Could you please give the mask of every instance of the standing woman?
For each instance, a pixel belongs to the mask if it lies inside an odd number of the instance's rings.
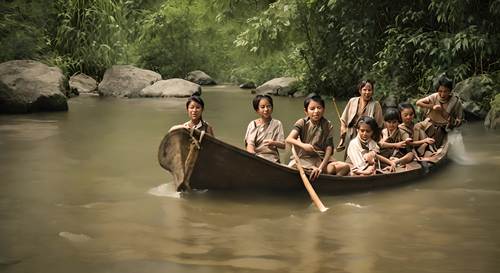
[[[336,151],[341,151],[345,149],[345,143],[349,144],[350,141],[356,137],[357,132],[355,127],[358,121],[361,117],[366,116],[374,118],[379,128],[383,128],[384,122],[382,108],[379,102],[373,99],[374,87],[374,82],[370,80],[363,80],[358,85],[358,91],[360,95],[359,97],[354,97],[349,100],[345,108],[341,117],[340,136],[340,140]]]
[[[204,108],[204,102],[199,95],[196,93],[187,99],[186,106],[187,112],[190,120],[184,123],[183,126],[200,130],[214,137],[214,132],[212,127],[208,123],[203,120],[202,115]]]
[[[273,99],[268,95],[258,95],[253,99],[252,104],[254,109],[259,116],[259,118],[250,122],[245,135],[245,145],[248,152],[255,154],[271,161],[279,163],[280,159],[278,149],[284,149],[285,147],[283,127],[280,121],[272,118],[273,108]]]

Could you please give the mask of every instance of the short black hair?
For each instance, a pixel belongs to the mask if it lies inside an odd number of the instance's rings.
[[[272,97],[266,94],[267,95],[262,95],[258,94],[260,95],[256,95],[252,102],[253,107],[257,112],[259,105],[260,101],[263,99],[267,99],[272,107],[273,107],[273,101]]]
[[[396,120],[399,122],[401,122],[401,118],[400,113],[398,109],[394,107],[390,107],[386,109],[384,113],[384,121],[392,121]]]
[[[201,108],[204,109],[204,102],[200,96],[198,94],[200,93],[196,93],[189,97],[186,103],[186,109],[188,108],[190,103],[193,101],[201,105]]]
[[[368,79],[360,81],[357,87],[357,89],[358,91],[362,89],[365,85],[369,83],[372,87],[372,90],[374,90],[375,81],[374,81],[370,79]]]
[[[441,76],[438,81],[436,88],[437,91],[441,85],[447,88],[451,91],[453,88],[453,81],[447,77],[445,76]]]
[[[413,113],[416,114],[416,112],[414,107],[411,103],[405,102],[401,102],[403,103],[399,103],[398,108],[401,113],[404,109],[412,109]]]
[[[304,103],[304,109],[307,109],[311,101],[316,101],[314,102],[320,103],[323,108],[325,107],[325,103],[322,97],[319,95],[315,93],[311,93],[305,98]]]

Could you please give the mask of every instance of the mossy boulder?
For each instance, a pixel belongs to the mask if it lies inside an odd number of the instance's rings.
[[[97,89],[98,85],[95,79],[87,75],[81,73],[70,77],[69,82],[70,93],[73,93],[77,95],[84,94],[97,94]]]
[[[153,84],[161,79],[161,75],[153,71],[139,68],[129,65],[115,65],[105,71],[103,79],[98,86],[98,92],[100,96],[129,97],[129,98],[138,97],[141,90]]]
[[[255,83],[251,81],[247,82],[245,82],[239,85],[239,88],[244,89],[255,89],[256,87]]]
[[[486,117],[484,123],[485,127],[492,129],[500,128],[500,93],[495,96],[495,98],[491,103],[491,108]]]
[[[456,84],[454,91],[461,98],[465,114],[467,119],[475,119],[477,120],[485,118],[487,114],[490,107],[489,103],[495,94],[493,85],[493,81],[490,76],[482,75],[469,78],[460,82]]]
[[[0,113],[8,113],[15,114],[48,111],[67,111],[68,107],[66,93],[65,77],[60,69],[56,67],[50,67],[42,63],[31,60],[14,60],[6,62],[0,64]]]
[[[186,80],[190,81],[199,85],[216,85],[216,81],[213,78],[203,71],[199,70],[195,70],[188,73],[186,77]]]
[[[266,82],[258,87],[256,90],[256,94],[265,94],[281,96],[292,96],[297,90],[296,85],[299,81],[295,78],[291,77],[281,77],[279,78],[275,78],[271,80]]]
[[[192,95],[197,92],[201,94],[202,89],[200,85],[194,83],[186,80],[177,78],[172,78],[174,79],[163,80],[156,82],[152,85],[147,87],[140,91],[139,96],[144,97],[188,97]]]

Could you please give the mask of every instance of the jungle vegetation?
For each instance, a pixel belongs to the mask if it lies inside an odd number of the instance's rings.
[[[498,81],[500,67],[500,0],[406,0],[400,1],[372,0],[188,0],[6,0],[0,3],[0,62],[15,59],[35,59],[61,68],[68,77],[81,71],[99,80],[107,68],[115,64],[131,64],[159,72],[164,78],[183,77],[190,71],[199,69],[205,71],[220,82],[237,83],[252,81],[259,84],[275,77],[294,76],[300,80],[299,89],[345,98],[352,96],[359,79],[370,77],[377,81],[377,92],[380,96],[391,94],[401,99],[419,96],[430,91],[432,79],[443,72],[456,81],[479,75],[492,82]]]

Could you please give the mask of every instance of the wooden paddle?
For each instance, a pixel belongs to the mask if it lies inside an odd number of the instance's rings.
[[[345,134],[343,138],[341,134],[340,138],[339,143],[335,149],[338,153],[339,152],[345,149],[345,143],[344,145],[345,138]],[[332,97],[332,101],[337,114],[337,116],[339,120],[339,126],[341,126],[342,122],[340,113],[336,103],[335,97]]]
[[[316,193],[314,189],[310,183],[301,164],[298,156],[295,150],[295,148],[293,144],[292,145],[292,152],[298,169],[302,180],[304,185],[310,196],[313,202],[320,211],[321,212],[328,210],[323,204]]]
[[[341,117],[338,107],[337,107],[335,98],[333,96],[332,101],[337,114],[339,121],[340,123],[341,121]]]

